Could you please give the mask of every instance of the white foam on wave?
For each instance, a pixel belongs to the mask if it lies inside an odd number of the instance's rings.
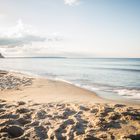
[[[55,78],[46,78],[48,79],[57,81],[61,81],[75,86],[78,87],[92,91],[98,91],[100,89],[92,86],[79,84],[80,83],[76,83],[66,80],[65,80],[61,78],[57,78],[59,77]]]
[[[118,89],[120,90],[116,90],[114,91],[118,93],[118,94],[127,98],[133,99],[140,100],[140,90],[130,89]]]
[[[59,78],[50,78],[53,80],[57,81],[61,81],[69,84],[74,84],[72,82]]]
[[[63,79],[58,77],[54,77],[44,76],[39,74],[35,74],[30,72],[24,71],[13,70],[9,70],[7,71],[21,73],[26,74],[33,77],[39,78],[43,78],[52,80],[57,81],[61,81],[75,86],[85,89],[92,91],[93,92],[102,91],[104,90],[100,87],[97,87],[93,85],[93,86],[82,84],[77,83],[66,80]],[[119,95],[129,99],[140,100],[140,90],[132,89],[110,89],[112,90],[108,92],[112,92],[111,91],[118,94]]]
[[[91,91],[99,91],[100,89],[99,88],[87,85],[86,85],[82,86],[82,87]]]

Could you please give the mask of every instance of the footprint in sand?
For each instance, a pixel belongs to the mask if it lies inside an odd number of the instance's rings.
[[[35,114],[35,118],[41,119],[45,119],[46,117],[46,111],[42,110],[39,111]]]
[[[20,108],[16,110],[16,113],[26,113],[30,112],[30,110],[25,108]]]
[[[22,125],[24,126],[25,125],[30,123],[32,122],[28,119],[23,118],[19,118],[17,121],[18,122]]]
[[[2,108],[6,106],[6,104],[4,103],[0,103],[0,108]]]
[[[0,109],[0,113],[2,113],[6,111],[5,109]]]
[[[21,127],[17,126],[12,126],[8,127],[6,131],[11,138],[16,138],[22,136],[24,133],[24,131]]]
[[[0,114],[0,119],[17,119],[19,116],[19,114],[13,114],[9,112],[1,115]]]
[[[26,137],[29,137],[29,139],[27,138],[27,140],[43,140],[47,140],[48,136],[47,133],[47,129],[45,127],[41,126],[36,126],[33,128],[25,134]]]
[[[66,108],[63,113],[64,114],[62,114],[65,119],[66,119],[70,116],[76,114],[76,111],[72,110],[68,108]]]
[[[130,135],[124,138],[127,138],[133,140],[140,140],[140,134],[135,134],[137,135]]]
[[[79,105],[79,109],[83,111],[89,111],[91,109],[87,107],[81,105],[80,107]]]
[[[19,101],[17,104],[18,106],[23,105],[27,104],[26,103],[22,101]]]

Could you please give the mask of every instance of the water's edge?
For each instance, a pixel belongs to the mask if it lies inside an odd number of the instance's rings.
[[[106,100],[111,101],[124,103],[133,104],[140,105],[140,102],[138,101],[126,99],[128,100],[126,102],[125,98],[119,98],[119,96],[116,98],[115,99],[110,97],[111,98],[106,98],[102,95],[104,95],[104,93],[100,93],[96,91],[96,87],[95,89],[87,86],[81,86],[80,84],[76,84],[72,82],[68,81],[64,79],[56,78],[52,78],[45,76],[45,77],[40,75],[24,71],[10,70],[3,70],[6,71],[16,73],[22,74],[33,78],[38,78],[54,81],[58,81],[66,83],[82,89],[87,90],[95,94],[99,97]]]

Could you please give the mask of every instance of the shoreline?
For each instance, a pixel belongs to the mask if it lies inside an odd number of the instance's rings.
[[[24,98],[26,99],[22,98],[22,99],[30,101],[33,97],[33,96],[30,97],[30,95],[32,95],[38,96],[38,99],[34,99],[35,101],[40,103],[51,102],[61,102],[62,100],[66,102],[71,102],[73,101],[79,103],[77,102],[82,102],[85,100],[85,102],[88,102],[90,98],[88,96],[95,98],[99,101],[101,101],[103,100],[94,93],[90,91],[65,82],[52,80],[46,78],[38,77],[38,78],[21,73],[10,72],[12,75],[17,76],[26,76],[30,78],[33,78],[33,84],[28,86],[19,88],[18,90],[16,89],[6,90],[2,90],[0,95],[0,99],[1,98],[8,100],[7,99],[12,101],[13,97],[15,98],[13,99],[18,101],[21,96],[28,96],[28,99]],[[41,93],[43,97],[47,96],[47,99],[44,99],[39,96],[38,93],[40,94]],[[80,98],[81,95],[85,97],[87,96],[87,99],[84,98],[84,99]],[[50,93],[48,92],[52,92],[53,94],[52,96],[48,94]],[[70,91],[72,91],[71,95],[69,95]],[[16,99],[14,96],[12,95],[16,95]],[[76,93],[77,91],[77,95],[75,95]],[[29,93],[28,95],[25,93]],[[6,96],[9,95],[8,97]],[[76,98],[74,97],[77,96]],[[57,99],[54,98],[56,97]],[[82,93],[79,93],[80,92]],[[36,94],[38,95],[35,95]],[[40,98],[42,99],[39,99]]]
[[[89,96],[90,94],[90,98],[91,97],[93,96],[94,100],[93,103],[95,103],[95,99],[96,97],[96,102],[101,102],[115,104],[115,103],[124,104],[132,106],[138,106],[139,108],[140,104],[139,102],[137,102],[130,100],[124,99],[120,100],[108,99],[100,96],[95,92],[86,88],[79,86],[76,85],[68,81],[61,79],[53,79],[45,77],[38,75],[36,75],[31,73],[16,71],[12,71],[14,70],[8,71],[6,70],[7,73],[8,72],[14,75],[23,76],[28,77],[34,79],[34,80],[36,84],[41,83],[41,81],[44,81],[45,84],[50,83],[48,82],[53,83],[57,83],[61,85],[62,86],[66,86],[71,87],[72,90],[79,89],[80,91],[84,91],[84,92],[87,96],[87,92]],[[12,93],[16,91],[15,90],[13,91],[12,89],[12,91],[8,91],[9,95],[12,92]],[[89,102],[92,103],[91,98],[90,100]],[[75,101],[78,103],[78,100]],[[1,71],[5,71],[5,70],[1,70]],[[80,102],[84,102],[83,100]],[[24,90],[24,87],[23,89],[21,90]],[[39,85],[34,85],[37,86]],[[26,92],[28,91],[24,91]],[[1,99],[1,95],[0,97]],[[25,88],[26,89],[26,86]]]

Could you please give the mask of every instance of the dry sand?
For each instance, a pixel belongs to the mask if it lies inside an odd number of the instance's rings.
[[[13,139],[22,140],[26,139],[33,140],[74,140],[120,140],[140,140],[140,105],[129,104],[111,101],[100,98],[95,94],[87,90],[82,89],[66,83],[62,82],[48,80],[39,78],[35,78],[27,76],[22,74],[14,73],[1,72],[0,77],[1,90],[0,91],[0,139],[6,140]]]

